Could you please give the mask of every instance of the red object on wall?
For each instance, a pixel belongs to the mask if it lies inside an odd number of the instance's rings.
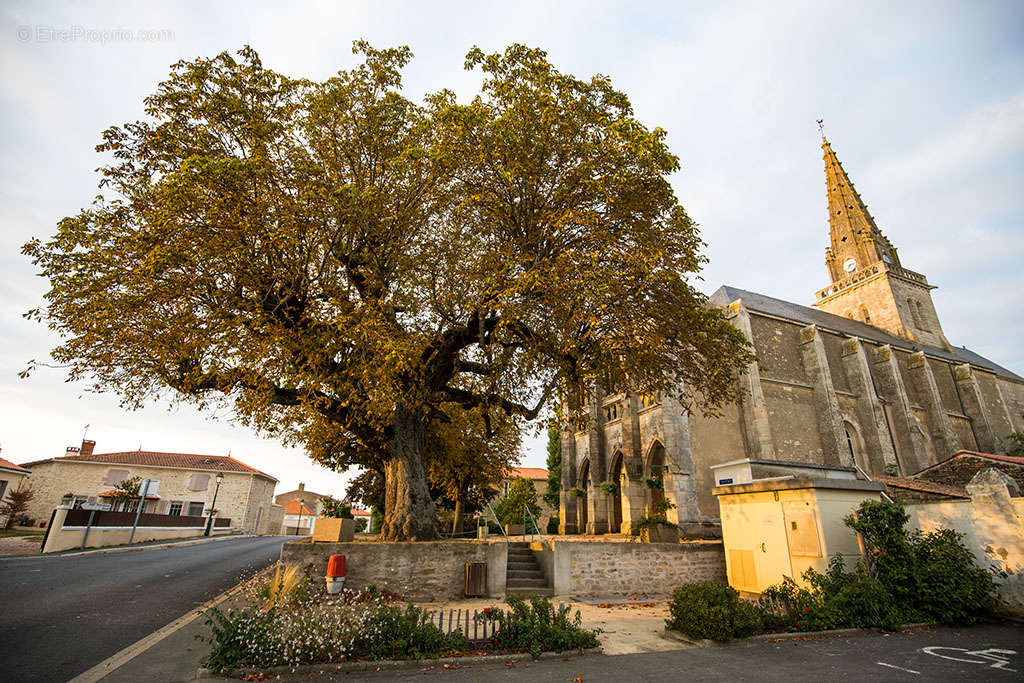
[[[335,578],[344,577],[346,574],[346,560],[344,555],[330,555],[328,563],[326,577],[329,578]]]

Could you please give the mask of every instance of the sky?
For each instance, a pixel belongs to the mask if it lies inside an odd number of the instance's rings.
[[[464,54],[475,45],[493,52],[515,42],[544,48],[557,68],[584,78],[601,72],[629,96],[642,123],[667,129],[669,145],[683,166],[671,179],[683,206],[701,226],[709,261],[700,287],[708,294],[725,284],[808,305],[828,280],[823,261],[828,232],[821,143],[815,121],[823,118],[826,134],[880,227],[898,249],[903,266],[927,275],[946,337],[1024,375],[1024,267],[1024,3],[1016,2],[518,2],[377,2],[324,3],[214,2],[135,3],[6,2],[0,12],[0,348],[0,456],[16,463],[57,456],[81,441],[86,425],[100,452],[142,449],[230,455],[279,478],[278,493],[303,483],[318,493],[342,495],[350,473],[333,473],[308,461],[302,451],[256,435],[223,415],[209,416],[186,406],[153,405],[131,413],[120,408],[117,395],[87,393],[85,383],[67,383],[62,370],[41,368],[25,381],[16,375],[32,359],[45,361],[58,340],[48,329],[21,316],[41,303],[47,286],[19,250],[29,238],[50,236],[60,218],[77,213],[97,194],[98,141],[104,128],[140,118],[143,102],[176,62],[252,45],[268,67],[292,76],[322,79],[354,64],[351,42],[362,37],[379,47],[409,44],[416,57],[405,73],[406,94],[414,99],[445,86],[468,98],[479,78],[462,70]],[[544,467],[544,440],[530,435],[525,444],[522,465]]]

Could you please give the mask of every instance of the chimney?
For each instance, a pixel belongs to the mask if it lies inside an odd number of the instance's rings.
[[[300,482],[298,485],[298,490],[300,491],[304,491],[305,489],[305,484]]]
[[[81,445],[80,452],[80,456],[92,456],[96,443],[94,440],[83,440]]]

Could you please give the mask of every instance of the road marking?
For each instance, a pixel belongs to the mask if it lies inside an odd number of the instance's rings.
[[[913,674],[920,675],[920,672],[913,670],[894,665],[879,661],[877,664],[887,667],[895,669]]]
[[[965,648],[938,646],[929,646],[921,649],[927,654],[949,660],[975,664],[987,664],[991,668],[997,668],[1012,672],[1017,671],[1009,668],[1009,655],[1016,655],[1017,651],[992,648],[969,651]],[[948,650],[969,656],[977,657],[974,659],[967,659],[937,652],[939,650]]]
[[[123,649],[91,668],[68,681],[68,683],[95,683],[111,673],[161,641],[200,617],[201,613],[220,604],[242,588],[244,584],[240,583],[216,597],[182,616],[156,631]],[[256,575],[269,572],[276,563],[260,571]]]

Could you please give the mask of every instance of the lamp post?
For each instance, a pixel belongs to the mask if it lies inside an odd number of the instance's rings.
[[[213,518],[217,496],[219,492],[219,487],[224,477],[223,473],[219,472],[216,476],[216,484],[215,493],[211,505],[207,524],[204,536],[210,536],[213,523]]]

